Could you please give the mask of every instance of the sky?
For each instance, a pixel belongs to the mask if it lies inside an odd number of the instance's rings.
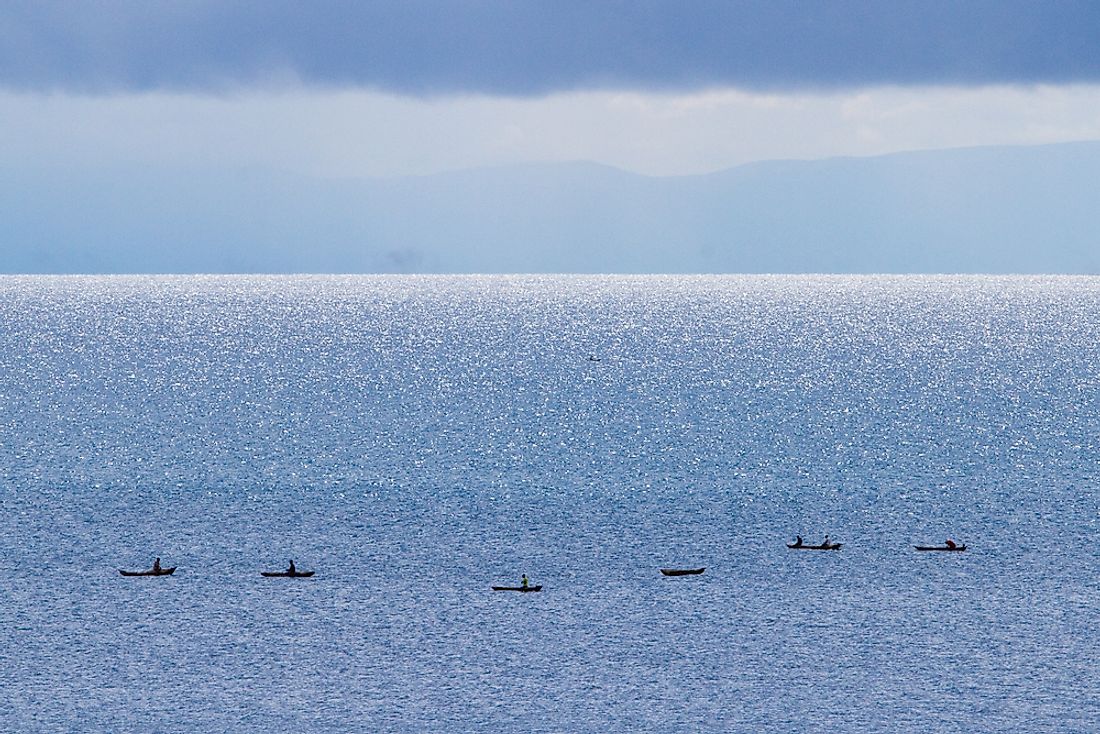
[[[633,0],[321,2],[198,0],[191,2],[9,0],[0,4],[0,162],[8,171],[137,166],[270,168],[325,178],[388,177],[530,162],[593,161],[653,176],[705,173],[755,161],[875,155],[897,151],[1100,139],[1100,3],[1071,1],[969,0],[902,2],[779,0]]]

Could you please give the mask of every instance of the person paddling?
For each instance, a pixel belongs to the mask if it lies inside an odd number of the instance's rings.
[[[152,569],[155,574],[160,574],[162,572],[160,558],[156,556]]]
[[[296,568],[293,559],[289,559],[289,565],[287,571],[288,575],[294,575],[296,572]]]
[[[798,547],[798,548],[802,547],[804,541],[803,540],[802,536],[798,535],[796,535],[796,540],[794,544],[794,547]]]
[[[527,589],[529,584],[528,578],[525,573],[521,577],[521,589]]]
[[[947,547],[952,549],[956,548],[956,544],[952,539],[948,538],[945,542],[945,543]]]

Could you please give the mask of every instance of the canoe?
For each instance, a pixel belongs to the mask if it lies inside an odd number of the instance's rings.
[[[706,568],[690,569],[667,569],[663,568],[659,571],[666,576],[676,576],[695,575],[702,574]]]
[[[130,571],[119,569],[119,573],[123,576],[131,577],[138,576],[160,576],[173,574],[177,567],[171,567],[169,568],[161,568],[159,571],[151,569],[140,571]]]
[[[968,547],[964,544],[962,545],[958,545],[954,547],[944,546],[914,546],[915,550],[920,551],[932,551],[955,552],[965,551]]]
[[[805,545],[787,544],[787,548],[794,549],[821,550],[839,550],[843,543],[830,543],[832,544],[812,545]]]
[[[261,575],[265,577],[276,577],[299,578],[307,578],[311,577],[316,573],[313,571],[281,571],[277,572],[261,572]]]
[[[535,585],[537,586],[520,587],[492,586],[492,590],[497,591],[502,591],[531,592],[539,592],[543,589],[541,585]]]

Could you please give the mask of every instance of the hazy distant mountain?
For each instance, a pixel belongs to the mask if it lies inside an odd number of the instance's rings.
[[[1100,142],[1031,147],[997,147],[898,154],[873,158],[758,163],[704,176],[651,178],[585,163],[517,166],[397,179],[323,180],[262,171],[116,171],[108,175],[69,170],[7,172],[0,184],[0,271],[9,273],[150,272],[716,272],[860,273],[879,272],[1100,273]]]

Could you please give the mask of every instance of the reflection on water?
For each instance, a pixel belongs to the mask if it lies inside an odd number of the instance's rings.
[[[0,278],[0,685],[7,697],[0,728],[12,731],[851,731],[914,732],[1088,731],[1100,719],[1099,658],[1100,297],[1100,280],[1086,278],[644,277],[386,277],[353,278]],[[155,555],[180,568],[171,578],[121,578],[116,568],[147,568]],[[950,536],[970,545],[965,554],[915,553],[910,546]],[[818,543],[825,533],[845,546],[838,552],[788,551],[795,533]],[[313,579],[262,579],[289,559],[318,572]],[[526,572],[541,594],[492,593],[491,584],[517,584]],[[703,575],[666,579],[659,567],[703,567]]]

